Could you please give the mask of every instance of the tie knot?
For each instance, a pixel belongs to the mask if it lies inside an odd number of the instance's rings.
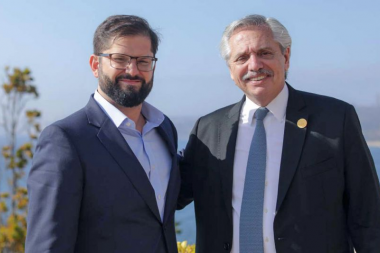
[[[255,118],[258,120],[263,120],[266,116],[269,111],[266,107],[261,107],[257,109],[255,113]]]

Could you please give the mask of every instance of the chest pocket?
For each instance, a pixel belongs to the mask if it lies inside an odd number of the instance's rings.
[[[307,178],[321,174],[329,171],[335,168],[336,168],[336,162],[334,158],[332,157],[330,158],[329,158],[316,164],[304,167],[301,169],[303,178]]]

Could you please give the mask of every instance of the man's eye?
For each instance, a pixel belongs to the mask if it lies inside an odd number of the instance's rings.
[[[150,64],[151,61],[148,59],[139,59],[138,62],[140,64],[146,65]]]
[[[117,58],[113,58],[114,61],[119,62],[127,62],[127,58],[119,57],[115,57]]]
[[[147,66],[145,67],[150,66],[152,65],[152,59],[150,58],[141,58],[137,59],[137,64],[139,64],[141,66]]]
[[[269,51],[264,51],[258,54],[260,55],[260,56],[264,58],[269,58],[273,57],[274,53],[273,55],[273,52]]]
[[[246,56],[241,56],[237,58],[235,62],[239,63],[243,63],[247,61],[248,57]]]

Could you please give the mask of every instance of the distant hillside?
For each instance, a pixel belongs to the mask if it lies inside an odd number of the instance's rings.
[[[194,126],[197,119],[196,117],[189,117],[183,116],[185,117],[172,117],[170,118],[173,122],[176,127],[178,133],[178,137],[179,141],[187,141],[189,137],[189,135],[191,131]]]
[[[367,107],[359,106],[355,107],[360,119],[363,133],[367,141],[376,142],[380,142],[380,106]],[[172,117],[173,122],[178,130],[179,140],[183,141],[187,141],[190,133],[197,119],[198,118],[192,117]]]

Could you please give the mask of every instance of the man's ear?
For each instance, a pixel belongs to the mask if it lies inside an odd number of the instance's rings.
[[[89,63],[94,76],[97,78],[99,77],[99,69],[100,65],[99,61],[100,57],[93,54],[90,57]]]
[[[291,51],[290,47],[289,47],[285,49],[284,58],[285,56],[285,70],[287,71],[289,69],[290,63],[290,57]]]
[[[234,81],[235,81],[233,75],[233,73],[231,65],[227,62],[227,64],[230,74],[231,79]]]

